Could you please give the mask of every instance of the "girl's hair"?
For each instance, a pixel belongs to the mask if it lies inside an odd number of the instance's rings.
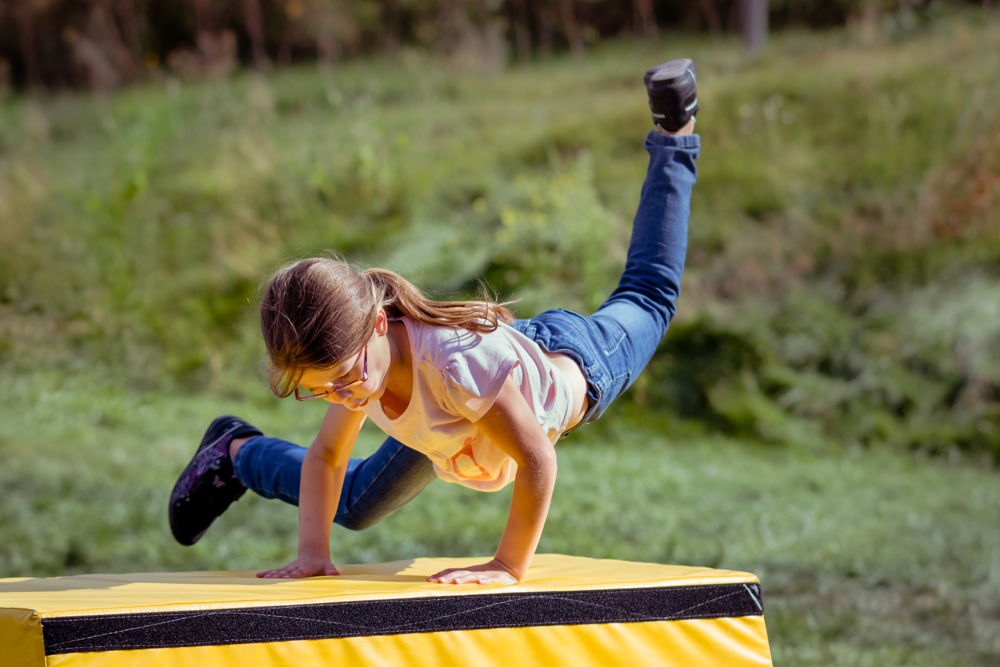
[[[476,333],[488,333],[496,330],[500,322],[511,323],[514,317],[504,306],[510,304],[493,302],[484,293],[482,301],[432,301],[425,297],[417,287],[392,271],[378,268],[357,271],[342,261],[323,258],[310,258],[293,263],[279,270],[267,286],[261,305],[261,327],[269,359],[268,370],[271,389],[279,398],[292,394],[306,369],[326,370],[358,352],[371,337],[380,307],[391,317],[403,315],[425,324],[463,328]]]

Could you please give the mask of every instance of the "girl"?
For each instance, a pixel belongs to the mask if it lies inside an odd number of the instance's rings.
[[[278,396],[330,402],[318,435],[308,449],[265,435],[238,417],[222,416],[210,425],[196,453],[174,488],[169,505],[172,534],[183,544],[194,544],[218,516],[247,489],[300,506],[298,557],[286,566],[258,573],[259,577],[292,578],[339,574],[330,559],[329,538],[332,522],[360,530],[385,518],[418,494],[435,477],[487,492],[515,483],[509,517],[494,559],[478,566],[436,573],[428,581],[444,583],[516,584],[528,570],[543,528],[556,476],[555,441],[580,425],[597,419],[632,383],[651,358],[674,313],[686,252],[687,222],[700,140],[692,132],[697,104],[692,61],[680,59],[653,68],[645,75],[656,129],[644,141],[651,158],[631,238],[626,267],[617,289],[597,312],[588,317],[564,310],[549,310],[529,320],[515,320],[501,303],[430,301],[402,277],[381,268],[358,272],[339,261],[309,258],[282,269],[268,285],[261,307],[262,330],[272,370],[271,387]],[[348,458],[365,417],[369,417],[391,437],[368,459]]]

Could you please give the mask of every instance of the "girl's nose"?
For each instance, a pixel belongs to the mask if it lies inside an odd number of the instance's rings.
[[[352,389],[350,388],[343,389],[334,391],[324,398],[328,401],[339,404],[345,403],[349,401],[352,395]]]
[[[340,404],[344,403],[347,399],[340,390],[335,392],[332,392],[323,398],[328,402]]]

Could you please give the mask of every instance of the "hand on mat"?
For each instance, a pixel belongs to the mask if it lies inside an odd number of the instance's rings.
[[[499,583],[505,585],[512,585],[517,583],[518,579],[494,559],[488,563],[473,566],[466,568],[450,568],[428,577],[427,581],[435,583],[466,584],[472,583],[485,584]]]
[[[256,573],[258,578],[302,578],[314,576],[330,576],[339,575],[338,571],[329,559],[319,556],[304,555],[299,557],[294,561],[283,567]]]

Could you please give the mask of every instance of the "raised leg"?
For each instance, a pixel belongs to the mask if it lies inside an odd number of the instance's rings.
[[[593,422],[632,384],[651,359],[675,312],[686,255],[691,192],[696,178],[695,160],[699,154],[700,138],[693,134],[676,136],[654,132],[647,136],[645,146],[650,155],[650,162],[633,228],[626,265],[618,286],[597,312],[588,317],[566,310],[546,311],[529,320],[516,320],[513,326],[551,352],[563,353],[577,361],[588,382],[588,409],[581,423]]]
[[[691,194],[697,173],[695,161],[699,153],[700,141],[697,135],[673,136],[650,132],[645,142],[650,161],[633,227],[626,265],[618,286],[592,318],[611,320],[623,329],[628,345],[621,363],[627,366],[631,379],[622,389],[626,389],[649,361],[675,313],[686,256]]]

